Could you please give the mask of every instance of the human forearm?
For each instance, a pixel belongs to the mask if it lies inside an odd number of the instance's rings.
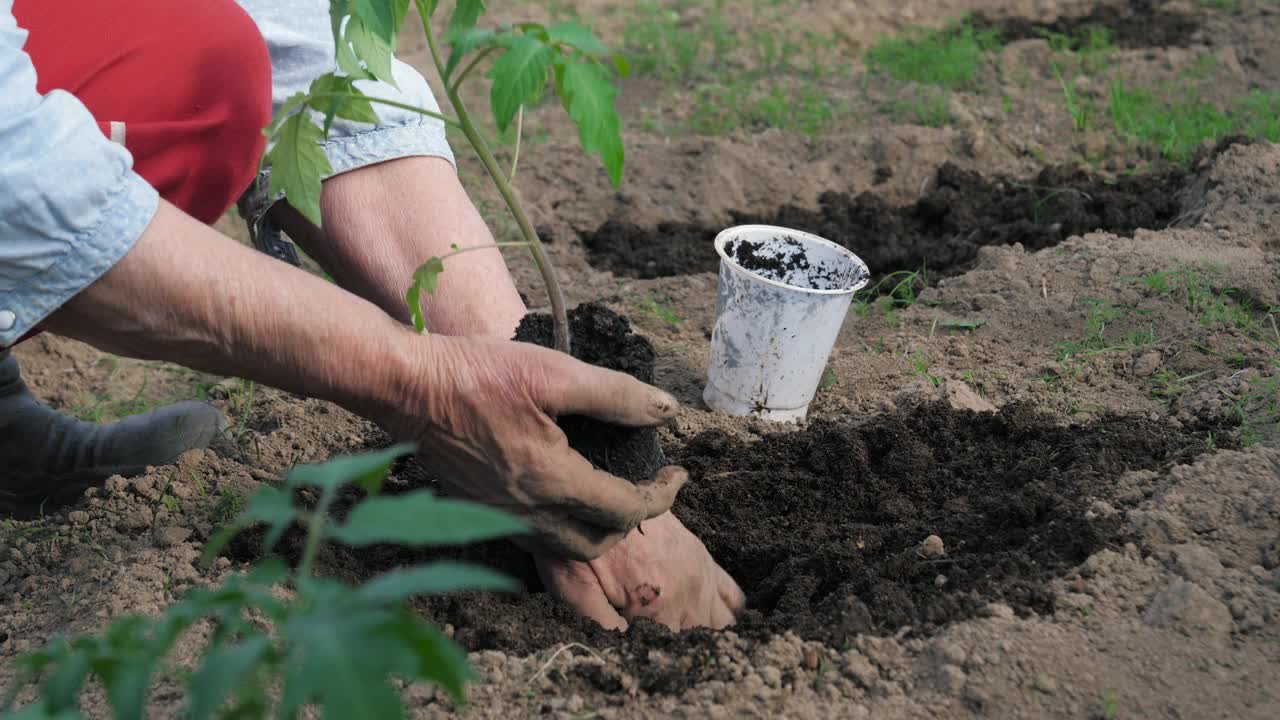
[[[431,256],[444,256],[455,245],[462,247],[493,244],[493,237],[459,182],[451,164],[440,158],[409,157],[363,168],[326,180],[322,198],[324,228],[322,232],[280,203],[277,216],[288,233],[344,287],[372,301],[397,320],[408,323],[410,315],[404,297],[414,271]],[[499,250],[470,252],[447,260],[437,292],[423,300],[426,325],[433,333],[510,338],[525,311]]]
[[[131,251],[105,275],[53,314],[45,325],[53,331],[80,339],[108,351],[135,357],[166,360],[221,375],[241,376],[305,395],[327,399],[374,419],[386,414],[399,393],[400,378],[414,353],[424,351],[428,345],[369,303],[315,277],[230,241],[164,202],[158,213]]]

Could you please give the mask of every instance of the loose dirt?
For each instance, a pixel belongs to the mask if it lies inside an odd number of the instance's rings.
[[[814,85],[839,113],[815,136],[747,125],[721,135],[673,131],[699,100],[691,85],[632,76],[623,92],[629,168],[621,190],[610,189],[597,160],[579,155],[576,130],[529,112],[517,185],[548,238],[572,305],[597,300],[625,316],[654,350],[652,379],[686,403],[675,422],[658,434],[670,457],[694,472],[676,510],[747,589],[752,607],[735,630],[675,635],[641,620],[624,637],[596,630],[541,592],[528,560],[501,543],[468,552],[523,579],[528,595],[431,598],[417,607],[476,651],[467,717],[643,718],[654,717],[1030,718],[1213,717],[1272,719],[1280,715],[1280,373],[1276,308],[1280,295],[1280,145],[1233,145],[1161,186],[1155,155],[1105,131],[1110,82],[1156,87],[1193,78],[1205,100],[1224,107],[1251,90],[1280,90],[1280,8],[1265,0],[1226,3],[1065,0],[800,0],[778,7],[788,27],[834,35],[829,76]],[[288,466],[386,444],[377,427],[328,404],[164,365],[113,357],[65,339],[45,335],[15,350],[30,384],[51,406],[103,421],[173,399],[207,396],[233,420],[233,431],[213,448],[133,478],[114,478],[78,503],[31,522],[0,522],[0,689],[12,683],[16,657],[58,636],[99,631],[124,613],[155,614],[193,587],[218,584],[258,554],[250,533],[208,571],[194,564],[204,543],[261,485],[277,483]],[[688,242],[709,247],[707,233],[747,217],[776,219],[786,207],[801,230],[847,235],[876,271],[927,269],[934,281],[911,302],[859,302],[846,321],[806,426],[783,426],[706,411],[701,402],[716,287],[713,262],[671,245],[645,255],[664,222],[688,228]],[[919,25],[938,29],[969,10],[1021,37],[982,62],[973,86],[950,93],[948,123],[934,128],[882,110],[897,90],[869,73],[859,58],[879,37]],[[1016,28],[1072,32],[1105,15],[1120,47],[1091,66]],[[326,549],[323,571],[354,579],[422,557],[379,547],[358,554]],[[617,48],[638,6],[613,0],[569,0]],[[606,224],[635,228],[636,246],[615,234],[632,266],[612,269],[581,240]],[[462,156],[459,172],[503,240],[512,233],[474,163]],[[459,711],[429,687],[406,690],[411,717],[458,717]],[[183,698],[180,674],[165,672],[154,682],[155,717],[174,717]],[[1094,108],[1087,131],[1073,127],[1055,65]],[[539,310],[546,302],[526,253],[508,253],[519,287]],[[408,461],[393,470],[391,493],[432,484],[427,469]],[[496,6],[494,21],[553,17],[553,4]],[[756,12],[726,13],[732,27],[768,34],[783,26]],[[727,67],[760,62],[760,45],[746,40]],[[701,30],[707,8],[680,10],[680,28]],[[104,718],[105,697],[91,687],[85,715]],[[1194,18],[1196,29],[1184,39],[1179,23],[1161,18]],[[488,92],[475,91],[473,111],[485,114]],[[179,667],[194,657],[190,643],[175,658]]]
[[[1005,42],[1043,38],[1049,35],[1060,35],[1077,42],[1086,38],[1089,31],[1102,29],[1116,45],[1125,48],[1157,48],[1180,47],[1190,44],[1200,27],[1202,19],[1192,12],[1166,10],[1167,3],[1150,0],[1135,0],[1118,5],[1096,5],[1085,14],[1060,16],[1051,22],[1039,22],[1019,17],[994,19],[983,13],[975,13],[972,23],[976,29],[996,31]]]
[[[923,271],[933,279],[960,273],[972,262],[981,246],[1020,243],[1030,251],[1051,247],[1072,236],[1100,230],[1126,236],[1138,228],[1163,229],[1181,217],[1180,195],[1190,176],[1178,167],[1150,175],[1103,178],[1073,166],[1050,166],[1031,179],[986,178],[948,163],[941,166],[924,197],[905,207],[895,207],[871,191],[854,196],[838,192],[823,192],[816,210],[788,205],[772,215],[762,216],[739,211],[730,212],[736,224],[763,224],[803,229],[847,247],[864,259],[876,278],[899,271]],[[648,229],[613,220],[581,238],[593,264],[616,274],[643,279],[715,271],[719,261],[711,242],[722,227],[672,222]]]

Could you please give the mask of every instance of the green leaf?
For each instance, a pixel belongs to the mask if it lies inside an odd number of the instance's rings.
[[[357,590],[357,596],[362,602],[370,604],[385,604],[396,603],[414,595],[440,594],[465,590],[516,591],[520,589],[519,584],[512,579],[484,567],[462,563],[438,562],[430,565],[393,570],[373,578]]]
[[[69,708],[58,711],[51,711],[44,702],[40,701],[30,704],[13,714],[4,715],[5,720],[79,720],[83,717],[75,710]]]
[[[466,654],[456,643],[434,627],[424,622],[419,617],[407,614],[406,620],[399,629],[398,638],[411,648],[416,664],[416,678],[435,682],[447,691],[455,702],[460,704],[465,701],[464,685],[473,676]]]
[[[438,286],[438,275],[444,271],[443,260],[439,257],[433,256],[415,270],[410,287],[406,293],[406,301],[409,307],[415,328],[420,333],[425,333],[425,321],[421,307],[421,295],[424,290],[429,294],[433,294]]]
[[[400,4],[386,0],[351,0],[354,17],[359,18],[367,29],[381,39],[390,47],[394,42],[399,23],[396,19],[394,5]]]
[[[617,92],[606,70],[592,61],[578,62],[565,61],[557,66],[557,89],[565,109],[578,126],[581,144],[587,153],[599,153],[614,188],[620,184],[625,157],[621,136],[620,120],[615,105]]]
[[[400,641],[385,630],[394,623],[395,614],[385,611],[353,611],[340,601],[344,589],[316,583],[307,583],[299,589],[313,610],[291,617],[282,630],[288,647],[279,717],[294,717],[300,705],[313,702],[319,705],[324,718],[331,720],[384,720],[404,717],[400,695],[388,685],[387,676],[404,652],[396,652]]]
[[[556,53],[552,47],[536,38],[527,35],[516,38],[508,49],[497,61],[487,75],[492,80],[491,99],[495,120],[500,131],[505,132],[521,106],[529,103],[540,96],[546,85],[548,72]]]
[[[347,23],[342,41],[349,44],[355,59],[363,62],[363,68],[357,65],[356,71],[341,66],[342,53],[339,53],[340,68],[349,75],[359,76],[367,70],[367,74],[398,88],[392,72],[392,47],[390,43],[370,30],[366,24],[358,16],[351,16]]]
[[[279,126],[275,144],[268,154],[268,161],[271,168],[269,191],[272,195],[283,192],[289,204],[318,227],[322,224],[320,206],[321,180],[334,172],[319,142],[323,139],[322,131],[304,111],[290,116]]]
[[[947,329],[955,329],[973,331],[983,326],[989,321],[980,318],[971,320],[940,320],[937,326]]]
[[[397,459],[414,451],[414,446],[410,444],[399,444],[383,450],[331,459],[323,464],[295,466],[286,477],[286,485],[291,488],[302,487],[335,488],[348,484],[357,483],[366,488],[380,488],[380,483]]]
[[[479,504],[463,501],[438,499],[428,491],[423,490],[392,497],[377,497],[365,500],[352,509],[343,525],[333,529],[332,536],[339,542],[354,546],[388,543],[412,546],[435,545],[459,545],[523,533],[528,529],[523,522],[504,512]]]
[[[550,43],[567,45],[590,54],[603,54],[608,52],[608,48],[597,38],[589,27],[575,22],[562,22],[550,26],[547,30],[548,38]]]
[[[422,19],[428,19],[433,15],[438,5],[438,0],[415,0],[415,4]]]
[[[630,74],[630,66],[625,56],[621,54],[616,54],[612,56],[613,62],[620,76],[624,78],[628,77]]]
[[[270,552],[275,546],[288,528],[297,517],[297,510],[293,504],[291,492],[273,486],[263,486],[250,497],[245,509],[236,519],[236,525],[241,528],[260,522],[265,523],[269,526],[263,542],[263,552]]]
[[[491,45],[497,34],[491,30],[477,27],[473,27],[457,33],[447,34],[444,39],[451,45],[451,53],[447,62],[444,77],[446,82],[452,82],[451,78],[464,56],[468,53],[479,48]]]
[[[355,121],[374,124],[378,123],[379,119],[369,99],[354,84],[355,78],[338,76],[330,73],[318,77],[312,83],[309,90],[311,95],[333,93],[346,95],[346,98],[323,98],[316,100],[320,107],[328,107],[332,104],[333,112],[336,116]]]
[[[55,664],[53,669],[42,687],[42,697],[49,708],[55,711],[78,707],[78,697],[90,671],[90,656],[80,647],[72,647],[61,652],[51,651],[50,657]],[[66,644],[67,640],[58,640],[54,642]]]
[[[455,35],[476,26],[480,16],[486,11],[485,0],[457,0],[454,11],[450,17],[446,33]]]
[[[267,655],[271,645],[267,637],[262,635],[254,635],[236,645],[220,648],[206,655],[203,661],[187,683],[188,693],[187,711],[191,720],[202,720],[212,717],[223,705],[232,692],[240,686],[246,676],[255,669]]]

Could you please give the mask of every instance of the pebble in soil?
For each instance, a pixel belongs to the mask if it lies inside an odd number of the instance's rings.
[[[675,512],[742,586],[750,604],[734,631],[755,642],[788,630],[840,649],[857,634],[930,634],[946,624],[981,613],[991,602],[1002,602],[1022,614],[1052,612],[1056,599],[1047,584],[1103,547],[1123,545],[1120,516],[1087,514],[1097,499],[1123,509],[1131,499],[1117,496],[1117,478],[1128,470],[1157,469],[1189,460],[1204,449],[1204,428],[1183,428],[1146,418],[1111,416],[1083,425],[1060,426],[1020,405],[983,415],[931,403],[870,419],[864,424],[818,421],[804,429],[745,444],[714,431],[689,438],[670,450],[672,460],[689,468],[692,480],[679,497]],[[470,649],[499,649],[519,654],[534,653],[569,641],[621,650],[644,691],[669,693],[718,676],[713,658],[718,634],[707,629],[675,634],[649,621],[636,621],[628,634],[605,632],[540,591],[538,577],[528,557],[504,543],[491,543],[445,554],[488,564],[521,579],[532,592],[515,595],[466,594],[418,599],[417,608],[436,624],[454,626],[456,639]],[[395,566],[424,561],[424,556],[395,548],[352,551],[334,547],[324,552],[325,569],[357,582]],[[420,485],[420,468],[400,468],[392,486]],[[677,666],[648,661],[651,649],[684,658]]]
[[[1030,179],[987,178],[949,163],[940,167],[925,196],[908,206],[895,206],[871,191],[855,196],[837,192],[822,193],[817,209],[786,206],[771,216],[732,212],[734,224],[767,224],[807,231],[845,246],[858,255],[878,278],[896,271],[925,271],[934,278],[958,274],[968,268],[982,246],[1020,243],[1030,251],[1057,245],[1072,236],[1100,230],[1130,237],[1139,228],[1160,229],[1171,225],[1183,211],[1178,197],[1191,175],[1176,166],[1150,174],[1105,179],[1073,166],[1052,166]],[[654,278],[716,271],[720,261],[712,242],[722,228],[670,221],[652,229],[611,220],[582,237],[592,266],[628,277]]]

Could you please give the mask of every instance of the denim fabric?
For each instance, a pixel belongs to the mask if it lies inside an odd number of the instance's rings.
[[[41,95],[36,88],[36,72],[23,48],[27,35],[13,19],[13,0],[0,0],[0,193],[0,348],[11,345],[121,259],[132,247],[156,212],[159,200],[156,191],[132,170],[132,155],[103,136],[92,116],[74,96],[60,90]],[[314,77],[335,68],[327,0],[237,0],[256,22],[267,41],[273,66],[273,100],[276,107],[295,92],[304,91]],[[442,122],[410,112],[377,105],[378,126],[337,120],[324,147],[336,174],[397,157],[424,155],[453,159]],[[382,83],[360,82],[361,89],[369,95],[438,110],[433,94],[422,75],[398,60],[393,70],[399,89]],[[242,204],[252,222],[279,198],[268,197],[265,171]]]

